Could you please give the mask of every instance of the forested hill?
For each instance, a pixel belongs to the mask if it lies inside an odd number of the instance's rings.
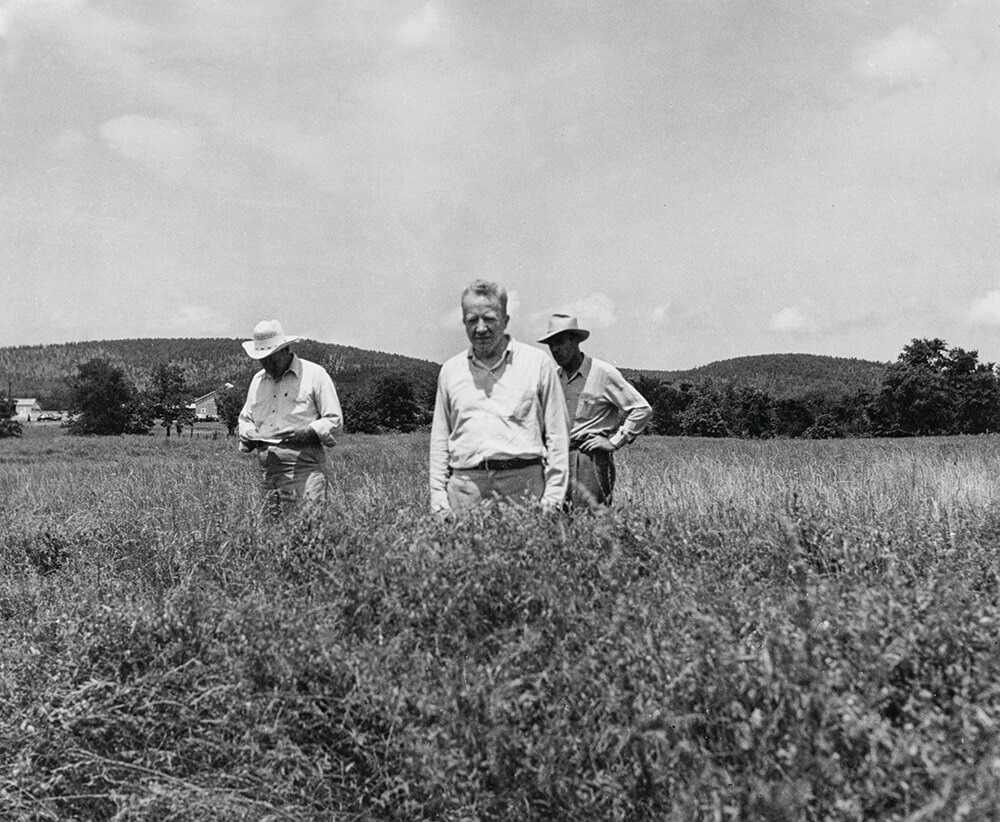
[[[757,387],[777,399],[817,394],[832,397],[854,394],[859,389],[875,391],[888,364],[857,359],[805,354],[769,354],[741,357],[719,361],[688,370],[666,371],[630,369],[622,370],[631,379],[641,376],[674,383],[678,385],[686,383],[697,385],[709,383],[721,388],[726,385]]]
[[[227,382],[245,385],[259,366],[246,356],[240,340],[221,338],[154,338],[113,340],[0,348],[0,393],[6,394],[8,383],[14,396],[39,398],[43,408],[66,408],[70,397],[66,379],[77,374],[77,366],[94,358],[103,359],[122,369],[137,386],[144,387],[155,365],[174,363],[182,368],[189,388],[194,396],[212,391]],[[344,388],[368,381],[374,376],[393,371],[405,372],[418,392],[423,395],[436,379],[439,365],[425,360],[303,339],[294,345],[296,353],[325,367]]]

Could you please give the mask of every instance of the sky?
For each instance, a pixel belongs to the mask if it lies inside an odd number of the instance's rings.
[[[430,0],[0,0],[0,347],[136,337],[249,337],[259,319],[278,319],[288,334],[441,362],[466,347],[458,306],[463,287],[474,278],[493,279],[508,289],[511,335],[529,343],[544,333],[549,313],[572,313],[592,333],[583,350],[624,367],[673,370],[745,355],[794,352],[890,361],[915,337],[937,337],[1000,362],[1000,6],[993,0],[675,0],[601,0]]]

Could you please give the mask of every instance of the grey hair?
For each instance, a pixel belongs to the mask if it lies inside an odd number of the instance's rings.
[[[467,285],[462,294],[461,299],[463,303],[467,295],[472,294],[498,300],[504,315],[507,316],[507,309],[508,297],[506,289],[494,281],[490,281],[482,279],[476,279]]]

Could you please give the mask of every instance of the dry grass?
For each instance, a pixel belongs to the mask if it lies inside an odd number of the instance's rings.
[[[28,427],[22,440],[0,440],[0,568],[0,802],[11,819],[524,819],[733,820],[990,819],[1000,797],[998,598],[997,440],[990,437],[906,441],[758,442],[644,438],[620,456],[616,510],[609,516],[565,518],[527,509],[444,524],[426,514],[426,435],[345,438],[334,452],[333,500],[326,514],[271,527],[260,519],[255,467],[223,438],[69,438],[53,428]]]

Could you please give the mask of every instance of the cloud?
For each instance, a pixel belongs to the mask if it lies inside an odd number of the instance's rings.
[[[129,160],[152,169],[172,182],[178,182],[191,169],[202,143],[200,130],[167,120],[140,115],[125,115],[104,123],[99,131],[112,150]]]
[[[978,325],[1000,325],[1000,290],[993,290],[984,296],[976,299],[971,304],[967,317],[969,322]]]
[[[768,325],[769,330],[778,332],[801,331],[807,330],[809,323],[806,317],[797,306],[788,306],[775,313],[770,319]]]
[[[662,304],[654,307],[650,316],[654,324],[662,324],[666,319],[669,306],[663,305]]]
[[[855,70],[864,77],[892,85],[927,84],[938,72],[952,64],[952,58],[936,40],[908,28],[900,28],[884,39],[874,44],[865,52],[860,54],[855,64]]]
[[[217,337],[220,327],[228,327],[229,322],[220,316],[219,312],[210,307],[201,305],[189,305],[181,307],[172,317],[167,319],[167,324],[174,332],[188,332],[192,334],[204,334]]]
[[[545,321],[551,313],[563,313],[577,317],[581,326],[589,328],[605,328],[615,325],[617,321],[616,306],[605,294],[594,292],[589,295],[571,303],[559,306],[548,311],[538,312],[532,315],[533,321]]]

